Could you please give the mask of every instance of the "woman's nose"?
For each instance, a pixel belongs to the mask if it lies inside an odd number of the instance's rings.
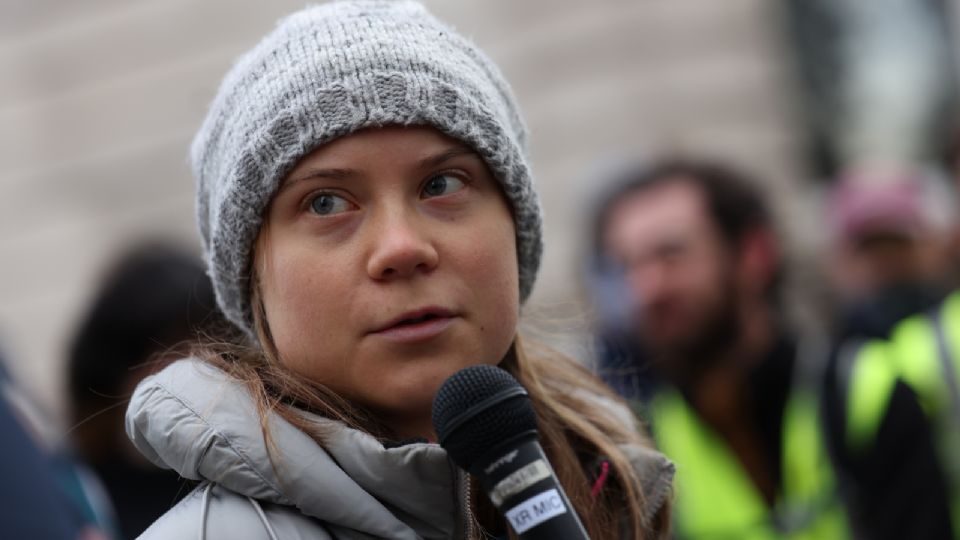
[[[427,273],[433,270],[438,262],[438,253],[428,230],[428,224],[423,222],[423,218],[414,212],[395,212],[375,224],[371,232],[373,247],[368,259],[367,267],[369,276],[377,280],[387,280],[408,277],[417,273]]]

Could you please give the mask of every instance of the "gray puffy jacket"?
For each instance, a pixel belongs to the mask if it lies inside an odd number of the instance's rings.
[[[468,479],[436,444],[416,443],[388,449],[371,436],[323,418],[310,417],[330,427],[329,440],[323,449],[304,433],[275,415],[269,421],[275,445],[271,464],[253,402],[245,387],[220,371],[197,360],[181,360],[141,382],[131,399],[126,418],[127,433],[141,452],[159,466],[173,469],[186,478],[202,481],[199,487],[147,529],[140,538],[151,539],[368,539],[373,538],[412,539],[469,538],[475,535],[466,495],[469,490]],[[653,515],[669,494],[674,466],[658,454],[644,448],[629,448],[630,454],[643,479],[649,515]]]

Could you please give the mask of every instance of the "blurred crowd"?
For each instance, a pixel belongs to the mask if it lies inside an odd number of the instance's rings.
[[[646,421],[660,449],[678,464],[674,529],[678,538],[960,538],[960,392],[960,272],[960,220],[956,98],[952,70],[955,57],[942,16],[946,6],[932,2],[797,2],[788,2],[805,105],[809,181],[802,190],[812,201],[818,248],[802,254],[793,250],[779,229],[782,224],[763,187],[770,183],[742,172],[745,164],[721,163],[696,156],[667,156],[626,167],[605,182],[594,211],[587,282],[597,313],[597,371]],[[822,294],[792,284],[798,268],[814,268]],[[798,322],[792,309],[818,297],[815,321]]]
[[[693,161],[665,161],[627,170],[597,208],[592,282],[618,289],[624,306],[601,310],[620,315],[600,319],[598,370],[601,376],[631,402],[650,427],[659,448],[678,463],[675,532],[681,538],[924,538],[951,538],[952,505],[960,487],[955,474],[957,404],[955,359],[960,358],[960,294],[949,294],[954,257],[926,252],[945,243],[939,236],[957,232],[930,226],[917,198],[923,187],[914,181],[887,186],[845,184],[836,188],[838,221],[846,222],[826,260],[857,277],[830,282],[837,305],[833,324],[806,328],[789,320],[789,264],[758,182],[723,164]],[[886,209],[879,200],[905,197]],[[864,200],[876,204],[861,212],[858,207]]]
[[[677,464],[674,528],[677,538],[960,538],[960,126],[951,31],[944,22],[946,5],[937,1],[787,1],[786,5],[804,114],[808,181],[800,190],[809,199],[818,242],[799,253],[783,236],[783,220],[769,199],[765,179],[749,175],[750,163],[725,163],[695,155],[646,156],[596,180],[584,284],[594,318],[595,358],[583,359],[628,402],[650,430],[660,450]],[[123,431],[125,402],[140,379],[186,353],[177,346],[200,333],[215,336],[222,326],[203,263],[190,251],[158,242],[143,242],[117,257],[76,328],[67,359],[71,430],[66,438],[44,432],[45,418],[4,371],[0,371],[0,425],[7,478],[20,488],[16,503],[3,506],[4,537],[19,538],[133,538],[189,491],[184,480],[152,466],[133,450]],[[797,287],[796,269],[814,270],[816,287]],[[812,322],[793,316],[799,303],[817,313]]]

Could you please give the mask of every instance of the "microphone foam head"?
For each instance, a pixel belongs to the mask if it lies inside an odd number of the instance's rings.
[[[525,433],[536,432],[536,416],[526,391],[509,373],[497,367],[486,365],[470,366],[459,371],[446,380],[439,390],[433,402],[432,421],[441,445],[461,468],[470,470],[476,460],[502,442]]]

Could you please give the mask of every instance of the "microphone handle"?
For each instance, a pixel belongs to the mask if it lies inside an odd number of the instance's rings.
[[[508,441],[489,453],[490,459],[481,459],[471,470],[493,503],[507,519],[508,523],[521,540],[590,540],[577,514],[559,483],[555,474],[534,434],[519,441]]]

